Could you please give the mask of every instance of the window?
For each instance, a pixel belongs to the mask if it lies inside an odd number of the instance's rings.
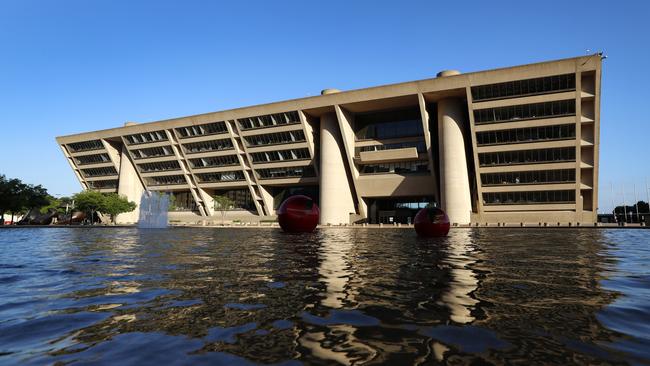
[[[73,143],[67,144],[68,148],[73,152],[77,152],[95,150],[104,149],[104,147],[101,141],[99,140],[91,140],[93,141],[89,141]]]
[[[180,170],[180,166],[178,161],[165,161],[163,162],[157,162],[151,163],[137,164],[141,172],[145,173],[150,172],[167,171]]]
[[[110,162],[110,158],[109,158],[108,154],[103,153],[101,154],[78,156],[74,158],[77,164],[80,165],[84,165],[104,163]]]
[[[483,203],[488,206],[495,205],[512,205],[533,204],[556,203],[575,203],[575,190],[559,190],[557,191],[540,191],[518,192],[495,192],[483,193]]]
[[[226,166],[239,165],[239,161],[236,155],[227,155],[225,156],[211,157],[192,159],[188,160],[193,168],[219,167]]]
[[[575,151],[575,147],[566,147],[564,148],[558,148],[531,150],[525,150],[485,153],[479,154],[479,163],[481,167],[499,165],[507,165],[528,164],[548,162],[552,162],[575,161],[576,156]]]
[[[520,172],[510,172],[488,173],[481,174],[481,181],[484,186],[505,185],[528,184],[557,183],[575,182],[576,177],[576,173],[575,169],[565,169],[563,170],[524,171]]]
[[[471,89],[473,101],[477,101],[506,98],[529,95],[541,94],[553,92],[575,90],[575,74],[566,74],[561,75],[539,78],[513,81],[495,84],[476,86]]]
[[[364,165],[360,167],[360,174],[372,174],[393,173],[402,175],[421,174],[429,174],[428,161],[424,160],[420,160],[418,161],[413,161],[389,163],[373,164]]]
[[[480,124],[506,122],[531,119],[557,117],[562,116],[575,115],[575,99],[540,103],[491,108],[481,109],[474,110],[474,119],[476,124]]]
[[[571,139],[575,139],[575,124],[563,125],[538,127],[522,128],[505,130],[478,132],[476,134],[478,146],[487,145],[524,142],[533,141],[543,141],[554,140]]]
[[[244,180],[244,176],[242,171],[228,171],[230,172],[208,173],[201,173],[196,175],[200,182],[222,182],[237,181]]]
[[[253,163],[262,163],[282,161],[291,160],[302,160],[311,158],[309,152],[309,151],[306,147],[301,149],[293,149],[250,153]]]
[[[164,130],[159,130],[161,131],[156,131],[137,134],[127,135],[124,137],[127,142],[127,144],[131,145],[164,141],[168,140],[167,136]]]
[[[259,135],[249,136],[244,137],[244,140],[247,146],[251,147],[258,146],[279,144],[292,143],[302,142],[306,141],[305,136],[302,130],[297,130],[295,131],[290,131]]]
[[[117,172],[115,168],[111,166],[112,167],[90,168],[86,169],[82,169],[81,171],[84,177],[95,177],[104,176],[117,175]]]
[[[144,178],[147,184],[152,186],[167,185],[179,185],[188,183],[183,175],[171,175],[169,176],[164,176],[150,177]]]
[[[315,172],[312,166],[305,166],[303,167],[286,167],[276,168],[258,169],[255,171],[259,179],[289,178],[296,177],[315,177]]]
[[[367,113],[355,115],[354,126],[355,135],[357,140],[372,139],[385,139],[406,137],[423,135],[423,129],[420,111],[417,107],[399,110]]]
[[[229,132],[224,121],[217,122],[211,123],[192,126],[175,128],[177,132],[181,138],[185,138],[199,136],[215,134],[225,133]]]
[[[147,148],[143,149],[131,150],[131,154],[134,159],[139,159],[159,157],[166,156],[170,156],[174,154],[170,146],[163,146],[161,147],[157,147]]]
[[[241,129],[245,130],[277,126],[291,124],[296,124],[301,123],[300,120],[299,115],[297,111],[291,111],[291,112],[271,114],[272,115],[264,115],[252,117],[238,119],[239,124]]]
[[[209,141],[200,142],[185,144],[182,145],[186,152],[190,154],[195,153],[199,153],[211,151],[229,150],[234,148],[233,144],[230,138],[224,139]]]
[[[231,199],[234,203],[234,207],[240,209],[251,210],[251,211],[256,209],[253,198],[249,189],[234,189],[236,190],[215,191],[213,195],[218,195],[225,196]]]
[[[92,181],[88,182],[88,185],[90,189],[114,189],[118,187],[118,181],[116,180],[99,180],[97,181]]]

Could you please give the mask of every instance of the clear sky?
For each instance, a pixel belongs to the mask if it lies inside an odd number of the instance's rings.
[[[68,195],[81,189],[55,141],[56,136],[121,126],[127,121],[145,122],[318,94],[324,88],[352,89],[433,77],[439,70],[452,68],[468,72],[583,55],[588,51],[605,51],[601,112],[601,188],[600,211],[611,210],[610,182],[614,184],[616,202],[621,202],[624,182],[628,204],[633,200],[633,183],[645,201],[645,179],[650,177],[650,116],[643,106],[650,103],[650,51],[650,1],[408,1],[323,1],[69,0],[0,0],[0,173],[44,186],[54,195]]]

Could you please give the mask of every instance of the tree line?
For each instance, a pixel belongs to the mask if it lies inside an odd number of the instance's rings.
[[[132,211],[137,207],[135,203],[116,193],[103,193],[89,190],[80,192],[70,197],[55,198],[49,194],[45,188],[40,185],[34,185],[23,183],[20,179],[8,178],[4,175],[0,175],[0,226],[5,224],[4,214],[11,214],[11,224],[14,224],[14,217],[26,214],[34,209],[42,213],[53,212],[60,214],[65,214],[67,210],[75,210],[90,214],[91,222],[96,212],[108,215],[113,223],[118,214]]]

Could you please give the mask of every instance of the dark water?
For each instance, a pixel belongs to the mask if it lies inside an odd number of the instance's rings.
[[[174,229],[164,230],[110,229],[24,229],[0,230],[0,364],[220,364],[489,364],[650,364],[650,230],[614,230],[458,229],[443,239],[418,239],[410,230],[379,230],[325,229],[310,235],[286,235],[273,230]]]

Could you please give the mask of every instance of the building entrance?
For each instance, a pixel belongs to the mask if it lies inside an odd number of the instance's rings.
[[[366,199],[368,204],[368,222],[372,224],[380,224],[378,223],[389,224],[397,223],[406,224],[412,224],[415,216],[420,209],[436,203],[433,197],[400,197],[398,198],[378,198]]]

